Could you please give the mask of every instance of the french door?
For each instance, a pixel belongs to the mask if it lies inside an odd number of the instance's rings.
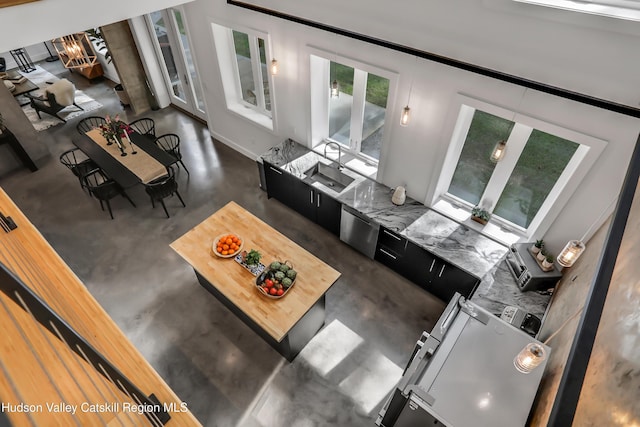
[[[153,12],[146,16],[147,22],[156,49],[156,53],[161,60],[163,74],[173,104],[206,121],[205,106],[201,86],[193,60],[192,53],[187,34],[185,18],[179,8],[170,8],[164,10]]]

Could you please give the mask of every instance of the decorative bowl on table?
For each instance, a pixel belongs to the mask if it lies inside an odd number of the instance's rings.
[[[231,258],[236,256],[242,250],[243,244],[242,239],[238,236],[232,233],[226,233],[218,236],[214,239],[212,246],[212,251],[216,256],[224,258]]]
[[[258,276],[256,280],[256,287],[261,294],[272,299],[278,299],[284,297],[294,285],[297,277],[297,272],[293,269],[293,265],[288,261],[281,262],[279,261],[273,261],[267,268],[267,269]]]

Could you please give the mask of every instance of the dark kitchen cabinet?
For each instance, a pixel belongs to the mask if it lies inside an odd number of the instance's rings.
[[[480,280],[472,275],[446,261],[440,260],[436,264],[427,290],[434,295],[446,302],[450,301],[457,291],[466,298],[470,297]]]
[[[331,197],[314,189],[317,209],[316,212],[316,222],[323,227],[338,237],[340,234],[341,214],[342,208],[342,204]]]
[[[405,254],[406,248],[408,243],[407,239],[384,227],[380,227],[375,255],[374,254],[374,259],[392,269],[398,273],[406,277]]]
[[[465,297],[470,296],[478,283],[479,279],[435,255],[403,237],[383,227],[380,232],[375,259],[447,303],[457,291]]]
[[[291,200],[291,188],[295,181],[299,181],[294,177],[281,170],[277,167],[265,161],[264,166],[265,179],[267,187],[267,193],[269,198],[273,197],[285,204],[290,206]]]
[[[340,229],[341,210],[342,206],[340,202],[310,186],[298,178],[265,161],[264,165],[265,179],[269,198],[273,197],[297,212],[320,225],[339,237]]]

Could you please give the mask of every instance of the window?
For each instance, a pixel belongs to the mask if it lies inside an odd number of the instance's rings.
[[[449,200],[453,205],[470,207],[478,205],[493,213],[490,221],[529,237],[537,232],[543,233],[553,219],[549,213],[553,212],[555,216],[604,147],[604,142],[557,126],[511,112],[470,98],[465,98],[461,107],[446,161],[438,185],[433,205],[440,208],[439,199]],[[506,155],[496,164],[490,158],[496,143],[506,139]]]
[[[344,58],[332,60],[312,55],[311,59],[312,97],[312,133],[315,144],[327,139],[339,142],[347,152],[363,157],[367,162],[375,163],[379,161],[384,138],[387,104],[390,97],[390,89],[395,79],[395,74]],[[331,96],[331,86],[335,80],[338,85],[338,97]]]
[[[609,0],[587,1],[563,0],[515,0],[515,1],[562,9],[570,10],[578,12],[606,16],[616,18],[636,21],[640,21],[640,1],[636,0]]]
[[[221,69],[221,73],[227,106],[231,110],[270,129],[274,129],[272,108],[273,104],[272,77],[268,71],[271,56],[269,52],[268,35],[247,29],[231,29],[212,23],[215,44]]]

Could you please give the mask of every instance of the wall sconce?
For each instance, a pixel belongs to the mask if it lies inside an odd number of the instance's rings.
[[[516,356],[513,362],[516,369],[523,374],[527,374],[531,372],[545,360],[546,356],[546,352],[543,346],[538,343],[528,343]]]
[[[592,230],[607,212],[617,201],[617,196],[613,200],[594,222],[585,233],[580,240],[570,240],[557,257],[557,262],[563,267],[568,268],[572,266],[586,249],[586,246],[583,242]]]
[[[89,40],[86,32],[68,35],[58,38],[52,40],[52,43],[57,53],[65,68],[83,68],[91,66],[97,62],[97,58],[93,46]]]
[[[506,141],[504,140],[500,140],[495,146],[490,157],[490,161],[494,163],[496,163],[500,161],[504,156],[506,149]]]
[[[277,75],[279,70],[278,62],[276,59],[272,59],[271,64],[270,71],[273,76]]]
[[[410,108],[408,105],[404,107],[402,113],[400,123],[401,126],[407,126],[410,120]]]

